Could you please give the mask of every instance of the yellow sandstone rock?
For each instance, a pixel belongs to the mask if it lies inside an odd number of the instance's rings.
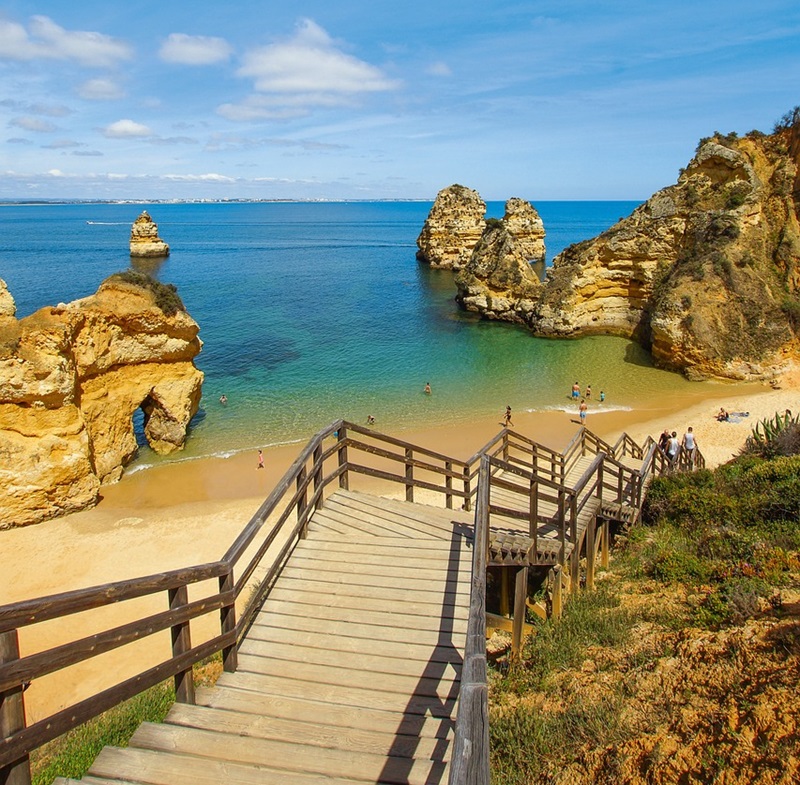
[[[192,363],[201,348],[197,325],[181,307],[167,314],[156,303],[157,284],[144,287],[113,276],[101,285],[96,294],[64,306],[45,308],[19,321],[7,312],[0,320],[0,528],[28,524],[90,506],[97,501],[100,484],[116,480],[137,451],[132,418],[138,408],[144,411],[146,436],[153,449],[164,454],[183,447],[188,425],[199,405],[203,375]]]

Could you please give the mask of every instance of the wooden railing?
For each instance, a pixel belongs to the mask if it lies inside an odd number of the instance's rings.
[[[458,709],[448,785],[490,785],[489,755],[488,689],[486,651],[486,584],[489,526],[489,482],[492,472],[489,455],[480,457],[477,501],[475,515],[469,613],[466,643],[459,690]]]
[[[0,606],[0,781],[5,785],[29,785],[28,753],[104,711],[166,679],[174,677],[178,702],[194,702],[192,666],[221,650],[226,672],[237,668],[237,648],[296,543],[305,536],[312,512],[324,506],[325,492],[332,483],[348,489],[352,475],[364,475],[405,485],[406,498],[413,501],[416,488],[440,494],[448,508],[458,499],[467,509],[476,490],[470,485],[477,472],[470,464],[340,420],[315,434],[221,559],[211,563]],[[102,654],[169,630],[172,656],[30,725],[26,724],[23,692],[31,682]],[[75,615],[113,604],[144,598],[154,608],[158,602],[163,609],[143,613],[138,605],[130,621],[98,633],[74,639],[42,651],[20,657],[19,629],[57,619],[68,621]],[[219,613],[218,631],[199,644],[192,645],[190,622],[213,613]],[[244,604],[237,619],[237,598]]]

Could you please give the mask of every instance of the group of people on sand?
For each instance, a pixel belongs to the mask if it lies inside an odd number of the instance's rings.
[[[659,448],[664,452],[671,463],[675,465],[680,455],[682,450],[689,464],[694,466],[697,446],[697,442],[692,428],[690,425],[684,434],[682,439],[678,440],[677,431],[671,431],[666,427],[659,438],[658,443]]]
[[[578,409],[581,425],[585,424],[586,418],[588,411],[588,400],[592,399],[592,389],[591,385],[587,385],[585,392],[581,395],[581,386],[577,380],[572,386],[571,395],[573,400],[577,402],[579,398],[580,401]],[[601,390],[599,394],[599,402],[602,403],[605,401],[605,392]]]

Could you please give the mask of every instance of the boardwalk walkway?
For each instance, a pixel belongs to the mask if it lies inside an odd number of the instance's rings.
[[[314,436],[223,556],[218,561],[0,606],[0,781],[5,785],[30,785],[29,752],[167,678],[175,679],[177,701],[162,724],[142,723],[125,749],[105,747],[81,782],[90,785],[231,785],[360,783],[489,785],[488,726],[485,636],[487,567],[500,573],[501,614],[507,614],[513,592],[513,648],[520,650],[526,611],[559,614],[565,594],[593,584],[596,559],[607,560],[611,521],[632,522],[638,516],[644,488],[652,475],[678,468],[651,441],[642,448],[623,435],[613,447],[582,427],[561,454],[506,429],[465,461],[339,420]],[[108,668],[106,686],[47,716],[27,722],[24,693],[28,683],[55,673],[67,680],[98,656],[147,639],[153,641],[145,659],[118,673]],[[26,651],[24,635],[29,627],[52,621],[64,625],[64,642],[44,651]],[[213,688],[194,689],[192,666],[221,651],[224,671]],[[549,570],[550,608],[527,597],[529,569]],[[399,486],[404,502],[350,489],[363,476]],[[98,630],[87,626],[85,615],[112,605],[128,607],[128,616]],[[442,507],[419,503],[421,493]]]
[[[88,785],[131,783],[154,785],[197,785],[224,783],[446,783],[469,604],[472,515],[340,490],[312,517],[307,538],[300,542],[239,649],[238,671],[223,674],[215,687],[198,691],[197,705],[174,704],[164,724],[142,724],[126,749],[105,747],[82,782]]]

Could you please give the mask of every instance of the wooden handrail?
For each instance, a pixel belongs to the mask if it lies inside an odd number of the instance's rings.
[[[480,460],[479,478],[474,527],[472,571],[470,590],[470,604],[464,660],[461,677],[455,733],[448,781],[449,785],[490,785],[489,757],[488,688],[486,654],[486,582],[489,523],[489,479],[491,475],[490,458],[485,454]]]

